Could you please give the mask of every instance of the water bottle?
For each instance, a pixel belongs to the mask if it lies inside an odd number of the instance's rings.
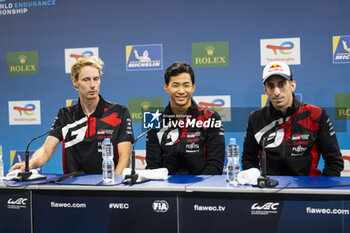
[[[236,143],[236,139],[234,138],[230,138],[230,142],[227,148],[227,160],[228,158],[227,167],[227,182],[235,186],[238,184],[237,177],[239,172],[240,172],[239,153],[239,147]]]
[[[113,151],[113,146],[110,139],[106,137],[102,143],[102,155],[103,159],[102,166],[103,182],[106,183],[113,183],[114,181],[114,170]]]
[[[2,145],[0,145],[0,178],[4,177],[4,169],[3,158],[3,154]]]
[[[239,150],[239,146],[237,144],[235,139],[234,138],[233,155],[233,175],[234,179],[233,180],[233,184],[236,185],[238,184],[238,180],[237,178],[240,171],[240,166],[239,157],[240,159]]]

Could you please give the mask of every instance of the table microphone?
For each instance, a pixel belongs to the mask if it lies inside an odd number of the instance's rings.
[[[256,186],[263,188],[268,187],[268,188],[276,186],[279,182],[270,178],[267,174],[267,169],[266,165],[267,161],[266,156],[266,148],[265,150],[266,142],[266,137],[263,137],[262,139],[262,143],[261,162],[261,168],[262,172],[260,177],[258,177]]]
[[[38,139],[50,133],[50,131],[59,129],[64,127],[65,126],[61,126],[54,129],[51,129],[43,134],[36,137],[31,140],[30,141],[27,145],[25,153],[25,168],[24,172],[19,172],[18,175],[18,179],[21,181],[25,181],[39,179],[43,179],[47,177],[43,176],[35,178],[32,178],[28,179],[32,174],[32,173],[29,168],[29,147],[31,143],[37,139]]]
[[[132,152],[131,157],[131,173],[130,175],[126,175],[124,181],[123,179],[122,183],[127,184],[133,184],[137,183],[138,175],[135,170],[135,146],[137,141],[146,134],[153,129],[151,128],[150,128],[137,137],[133,144]]]

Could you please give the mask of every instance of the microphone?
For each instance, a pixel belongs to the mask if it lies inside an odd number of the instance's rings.
[[[150,128],[137,137],[133,144],[131,159],[131,173],[130,175],[126,175],[124,181],[123,179],[122,183],[127,184],[135,184],[138,178],[138,174],[136,174],[135,167],[135,150],[136,142],[142,137],[150,131],[153,129],[151,128]]]
[[[48,134],[51,131],[48,131],[43,134],[36,137],[30,140],[30,141],[27,145],[25,152],[25,168],[24,172],[19,172],[18,175],[18,179],[21,181],[25,181],[37,179],[42,179],[47,178],[44,176],[32,179],[28,179],[32,174],[32,173],[29,169],[29,147],[31,143],[37,139],[42,137]]]
[[[258,177],[257,182],[257,186],[261,188],[265,188],[266,187],[270,188],[275,186],[278,185],[279,182],[270,178],[267,174],[267,170],[266,163],[267,163],[265,146],[266,146],[266,137],[263,137],[262,139],[262,143],[261,162],[261,168],[262,172],[260,177]]]
[[[53,129],[52,128],[48,131],[43,134],[36,137],[30,140],[30,141],[27,145],[25,152],[25,168],[24,172],[19,172],[18,174],[18,178],[20,181],[24,181],[41,179],[45,179],[46,177],[42,175],[41,176],[33,177],[29,177],[33,174],[32,173],[29,169],[29,147],[32,142],[48,134],[53,130],[56,130],[64,127],[64,125]]]

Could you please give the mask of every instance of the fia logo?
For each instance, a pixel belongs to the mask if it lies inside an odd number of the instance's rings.
[[[156,112],[144,112],[144,120],[143,127],[146,129],[152,128],[155,129],[160,129],[161,127],[161,114],[158,109]]]
[[[157,212],[165,213],[166,212],[169,210],[169,205],[166,201],[162,200],[155,200],[152,205],[154,211]]]

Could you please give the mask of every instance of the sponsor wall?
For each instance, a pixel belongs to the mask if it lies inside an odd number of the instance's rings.
[[[350,2],[345,0],[323,0],[316,4],[299,0],[293,1],[247,1],[207,0],[186,2],[185,6],[178,2],[163,0],[132,2],[107,0],[87,1],[44,0],[38,1],[0,0],[0,24],[2,31],[0,42],[0,107],[4,110],[0,117],[0,142],[3,146],[5,170],[9,169],[11,161],[11,151],[23,151],[30,139],[48,131],[60,107],[68,106],[77,102],[77,93],[72,84],[69,73],[71,64],[80,56],[93,55],[100,56],[105,63],[101,86],[101,93],[105,99],[122,104],[129,107],[135,135],[140,135],[143,126],[142,117],[144,111],[153,111],[166,105],[170,99],[163,89],[163,72],[173,61],[186,61],[194,67],[196,82],[195,98],[201,105],[217,110],[223,118],[227,143],[230,137],[236,137],[241,149],[249,112],[266,104],[267,99],[263,92],[261,80],[263,66],[270,61],[283,61],[290,64],[297,84],[296,92],[301,100],[326,108],[334,124],[341,149],[345,151],[350,150],[350,138],[348,122],[350,115],[350,81],[349,77],[350,57],[350,30],[344,25],[350,18],[348,11]],[[62,173],[61,145],[45,168],[45,172]],[[140,139],[136,147],[140,152],[139,168],[144,167],[145,140]],[[31,144],[31,150],[37,149],[45,140],[41,139]]]

